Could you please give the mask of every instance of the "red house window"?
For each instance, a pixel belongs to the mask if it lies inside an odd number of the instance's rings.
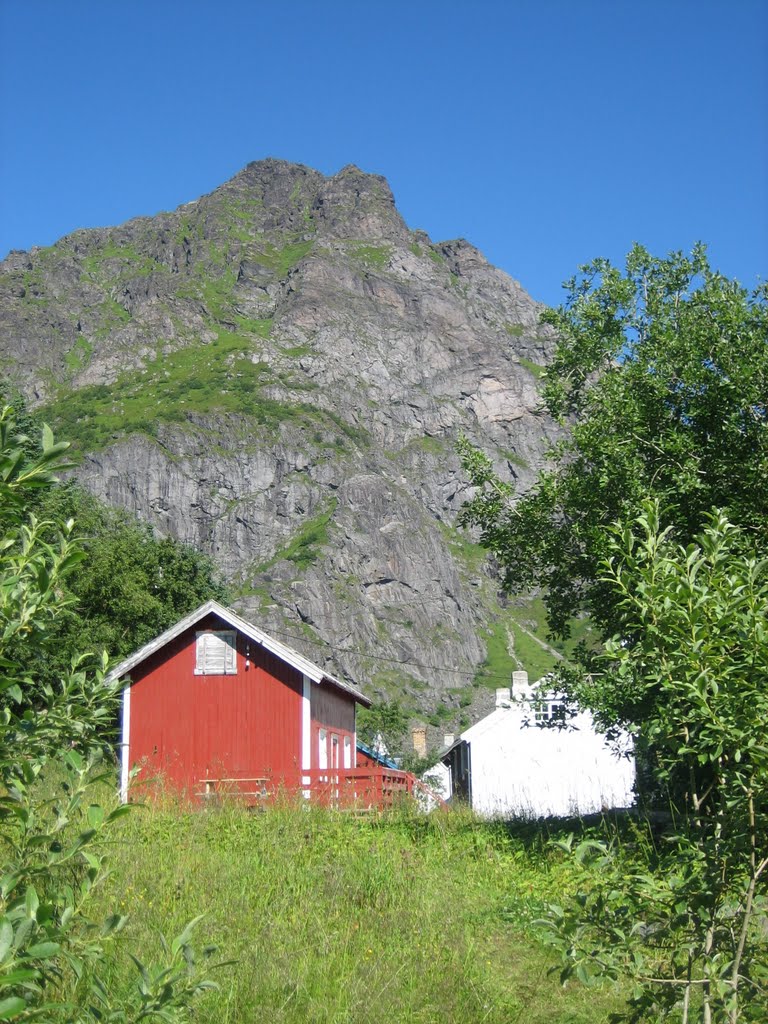
[[[237,670],[236,653],[236,631],[207,631],[196,633],[196,652],[195,675],[221,675],[236,674]]]

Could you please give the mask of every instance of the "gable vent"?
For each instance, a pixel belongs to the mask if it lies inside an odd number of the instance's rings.
[[[236,633],[232,631],[207,631],[196,633],[196,652],[195,675],[215,675],[236,674]]]

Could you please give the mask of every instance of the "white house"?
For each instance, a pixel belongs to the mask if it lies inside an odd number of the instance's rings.
[[[590,715],[583,711],[564,721],[564,704],[555,693],[539,695],[538,685],[529,687],[527,672],[514,672],[511,689],[498,689],[495,710],[461,734],[440,758],[450,769],[453,794],[467,801],[482,816],[561,816],[582,815],[612,808],[626,807],[632,805],[635,770],[629,737],[624,737],[624,754],[618,754],[595,729]]]

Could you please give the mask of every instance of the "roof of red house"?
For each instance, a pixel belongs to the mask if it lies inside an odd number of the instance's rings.
[[[360,704],[370,708],[371,700],[355,687],[331,675],[292,648],[271,637],[257,627],[243,619],[234,612],[211,599],[199,607],[156,638],[145,645],[112,669],[108,676],[108,681],[114,681],[127,675],[140,663],[210,614],[215,614],[225,622],[318,684],[324,682],[350,695]]]

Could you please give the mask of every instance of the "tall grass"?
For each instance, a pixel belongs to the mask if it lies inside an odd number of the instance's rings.
[[[543,903],[559,898],[569,885],[568,868],[540,842],[517,838],[506,829],[458,811],[422,816],[405,809],[384,817],[358,819],[343,813],[307,807],[275,807],[256,813],[232,806],[198,812],[150,805],[127,816],[111,855],[113,872],[99,899],[132,915],[115,962],[113,983],[118,990],[131,974],[126,952],[139,950],[143,961],[161,960],[159,933],[175,934],[195,915],[206,914],[198,929],[199,943],[212,943],[237,963],[219,971],[220,991],[206,995],[195,1009],[194,1021],[221,1024],[251,1024],[257,1020],[280,1024],[381,1024],[448,1022],[598,1024],[620,1005],[619,995],[607,990],[564,989],[547,972],[552,962],[530,926]]]

